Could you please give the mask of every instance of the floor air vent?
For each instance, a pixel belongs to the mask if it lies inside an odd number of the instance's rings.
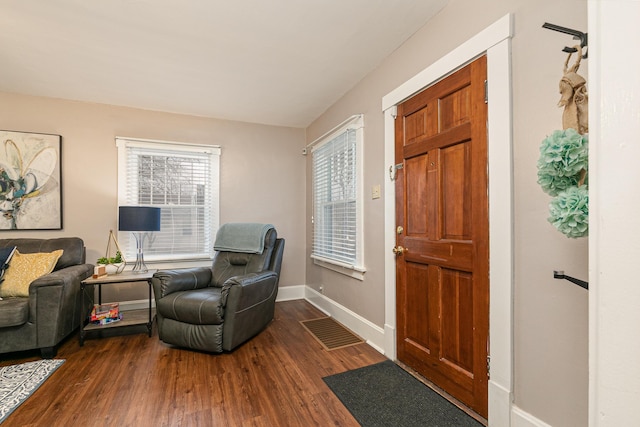
[[[327,350],[332,350],[349,346],[365,342],[361,338],[354,334],[332,318],[330,317],[323,317],[323,318],[301,321],[300,322],[322,345]]]

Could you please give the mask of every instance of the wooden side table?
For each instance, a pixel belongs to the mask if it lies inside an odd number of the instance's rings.
[[[138,273],[124,272],[120,274],[109,275],[97,278],[87,278],[81,282],[81,291],[84,296],[88,285],[98,285],[98,304],[102,304],[102,286],[115,284],[137,282],[147,282],[149,291],[148,296],[148,309],[130,310],[124,311],[122,320],[102,325],[97,325],[89,322],[85,315],[89,307],[85,307],[85,297],[82,298],[81,325],[79,335],[79,345],[83,346],[85,337],[87,332],[120,327],[146,324],[150,338],[152,334],[153,311],[152,310],[152,277],[156,270],[149,270],[148,272],[142,273]],[[93,302],[93,295],[91,299]]]

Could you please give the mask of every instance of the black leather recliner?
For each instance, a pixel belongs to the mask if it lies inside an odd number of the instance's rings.
[[[285,239],[277,238],[277,231],[272,228],[265,233],[263,253],[242,253],[217,250],[212,267],[204,267],[158,271],[154,275],[152,281],[156,304],[156,314],[159,336],[162,341],[181,347],[216,353],[232,350],[264,329],[273,320]]]

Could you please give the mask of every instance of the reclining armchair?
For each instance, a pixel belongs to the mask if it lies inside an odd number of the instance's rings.
[[[285,239],[277,238],[277,231],[271,225],[253,224],[224,224],[218,232],[214,247],[216,251],[212,267],[204,267],[158,271],[153,275],[152,282],[156,304],[156,314],[159,337],[164,342],[181,347],[216,353],[232,350],[264,329],[273,320]],[[233,236],[238,236],[236,245]]]

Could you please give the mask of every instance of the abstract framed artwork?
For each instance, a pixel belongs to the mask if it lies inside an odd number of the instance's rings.
[[[61,158],[61,136],[57,135],[0,130],[0,230],[51,230],[62,229]]]

